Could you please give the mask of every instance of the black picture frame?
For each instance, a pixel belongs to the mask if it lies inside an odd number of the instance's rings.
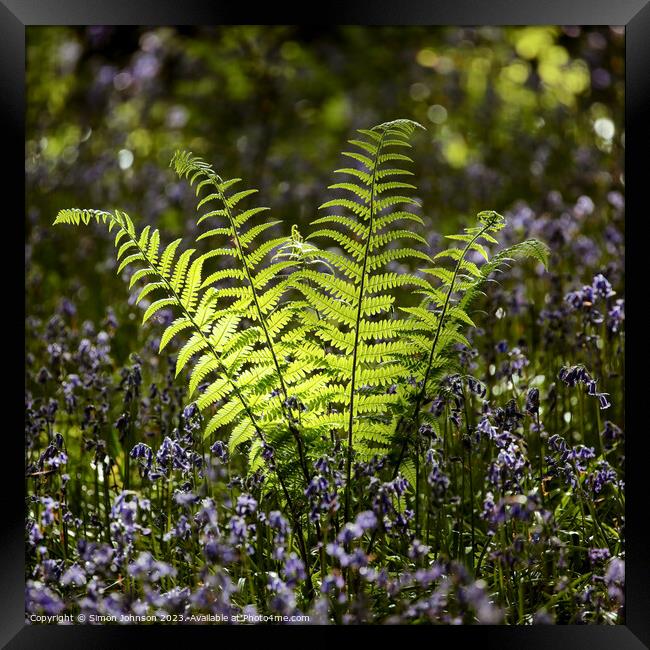
[[[433,635],[425,642],[478,643],[480,648],[583,648],[598,649],[650,648],[650,564],[643,523],[650,493],[643,471],[648,457],[648,435],[643,426],[643,393],[648,383],[641,374],[643,349],[647,350],[647,340],[639,333],[643,310],[642,248],[647,240],[643,194],[650,138],[650,0],[488,0],[457,0],[346,2],[344,7],[320,5],[317,14],[309,3],[284,12],[274,2],[258,8],[217,0],[21,0],[0,0],[0,109],[2,136],[4,230],[9,238],[24,211],[25,176],[19,161],[23,158],[25,141],[25,26],[34,25],[112,25],[291,24],[328,23],[347,24],[506,25],[539,24],[626,26],[626,147],[625,166],[626,204],[626,337],[634,356],[626,362],[626,433],[627,482],[626,487],[626,625],[614,626],[457,627],[384,629],[403,643],[407,636]],[[196,643],[196,635],[213,644],[238,640],[262,628],[231,628],[204,626],[119,626],[32,626],[24,624],[24,510],[19,495],[24,488],[21,463],[20,407],[22,388],[18,382],[9,382],[5,392],[5,411],[15,413],[16,425],[8,418],[2,436],[5,481],[0,495],[2,517],[0,543],[0,643],[7,648],[117,648],[120,644],[155,643],[150,635],[164,634],[166,642]],[[17,314],[25,295],[10,274],[4,285],[6,311]],[[310,633],[308,625],[271,632],[283,636],[277,641],[285,642]],[[17,344],[11,344],[8,333],[4,338],[5,347],[17,350],[16,366],[24,360]],[[16,210],[8,209],[7,199],[15,199]],[[331,629],[332,638],[344,635],[339,630]],[[5,259],[4,269],[16,268]],[[5,378],[13,370],[5,365]]]

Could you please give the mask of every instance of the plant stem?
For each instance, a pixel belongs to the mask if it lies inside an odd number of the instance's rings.
[[[472,246],[480,236],[484,234],[490,225],[484,225],[467,244],[463,250],[455,266],[449,288],[445,297],[445,301],[439,318],[436,331],[429,355],[428,361],[421,388],[416,399],[412,416],[411,421],[415,423],[415,429],[417,430],[419,426],[420,408],[426,394],[426,389],[429,377],[432,367],[438,342],[454,288],[455,282],[463,261]],[[399,469],[407,450],[409,440],[407,435],[404,440],[397,463],[394,469],[393,475],[393,479],[398,475]]]
[[[367,266],[370,249],[370,244],[372,239],[375,205],[374,200],[375,194],[376,176],[379,154],[382,148],[386,132],[384,130],[378,143],[374,161],[372,177],[370,186],[371,190],[369,202],[369,221],[367,238],[365,244],[363,262],[360,281],[353,349],[351,378],[350,385],[350,406],[347,439],[348,444],[346,462],[346,483],[344,501],[344,516],[346,523],[349,519],[350,505],[351,468],[352,463],[353,447],[354,404],[357,364],[360,330]]]
[[[310,473],[307,465],[302,436],[293,422],[287,404],[288,394],[273,341],[267,327],[265,317],[260,306],[257,291],[254,284],[252,274],[241,243],[238,229],[235,223],[231,208],[221,188],[222,179],[215,174],[214,179],[219,197],[223,204],[230,226],[236,250],[240,259],[250,286],[256,312],[265,337],[266,342],[275,367],[282,394],[279,398],[283,415],[289,430],[295,440],[306,487],[310,481]]]

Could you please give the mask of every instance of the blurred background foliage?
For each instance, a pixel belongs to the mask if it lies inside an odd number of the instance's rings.
[[[63,296],[76,302],[80,319],[100,320],[109,304],[128,318],[135,337],[137,321],[121,279],[115,276],[111,238],[92,232],[49,228],[60,207],[125,208],[141,227],[150,222],[161,228],[164,239],[194,235],[194,205],[191,191],[167,167],[175,148],[187,148],[209,160],[224,177],[240,177],[261,191],[257,200],[285,222],[281,232],[288,234],[293,222],[304,228],[325,198],[333,170],[342,166],[341,151],[355,130],[399,117],[415,119],[428,128],[418,137],[413,155],[422,211],[435,252],[439,237],[471,223],[479,210],[494,209],[511,216],[512,226],[531,230],[530,221],[542,218],[545,225],[565,221],[554,253],[561,255],[564,244],[573,261],[563,267],[569,283],[591,282],[591,274],[622,253],[622,244],[605,237],[606,224],[617,223],[616,232],[622,238],[624,127],[624,28],[614,27],[299,27],[295,26],[153,27],[28,27],[27,32],[27,223],[26,227],[27,313],[47,318]],[[587,260],[588,250],[566,242],[589,234],[597,259]],[[568,217],[578,225],[572,231],[565,222]],[[126,337],[124,352],[134,349]]]

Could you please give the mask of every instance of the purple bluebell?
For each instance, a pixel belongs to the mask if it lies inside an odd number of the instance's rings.
[[[235,509],[236,513],[241,516],[251,515],[255,513],[258,503],[251,495],[243,494],[238,497]]]
[[[598,274],[593,278],[592,285],[593,292],[595,296],[603,299],[607,299],[615,295],[615,294],[609,281],[602,274]]]
[[[588,556],[591,564],[596,565],[606,561],[610,558],[611,554],[608,548],[591,548],[588,552]]]
[[[139,442],[133,448],[130,452],[130,457],[140,460],[140,465],[142,469],[143,476],[147,477],[152,469],[153,455],[152,449],[147,445],[145,443]]]
[[[373,511],[363,511],[357,515],[355,524],[364,532],[374,529],[377,525],[377,517]]]
[[[413,560],[418,560],[424,558],[430,550],[430,547],[425,545],[418,539],[414,539],[411,544],[408,551],[408,556]]]
[[[140,580],[153,582],[157,582],[166,577],[173,577],[178,573],[176,569],[167,563],[155,560],[149,552],[144,551],[140,553],[136,559],[128,565],[128,571],[129,575]]]
[[[618,557],[612,557],[609,562],[604,577],[604,582],[607,588],[608,594],[611,598],[617,601],[622,605],[624,601],[625,571],[625,561]]]
[[[539,413],[540,400],[540,396],[539,389],[535,388],[530,388],[527,393],[526,398],[525,410],[529,413],[534,415]]]
[[[291,553],[286,559],[284,566],[284,573],[287,586],[293,588],[301,581],[305,580],[306,576],[305,567],[303,561],[297,557],[296,553]]]
[[[49,496],[45,496],[40,499],[43,509],[41,513],[41,522],[44,527],[52,524],[55,520],[55,516],[60,507],[60,503]]]
[[[625,317],[625,301],[622,299],[617,299],[614,305],[609,310],[607,313],[607,328],[611,335],[617,333],[621,330]]]
[[[324,577],[321,586],[321,592],[325,594],[333,594],[337,591],[340,593],[344,589],[345,583],[341,574],[337,572],[338,573],[330,573]]]
[[[210,447],[211,452],[223,463],[227,462],[228,458],[228,453],[227,449],[225,445],[222,441],[218,440]]]
[[[623,438],[623,432],[620,427],[619,427],[607,419],[604,423],[604,429],[600,434],[603,440],[604,448],[608,450],[612,449],[617,442]]]
[[[29,580],[26,582],[25,595],[25,608],[27,612],[38,614],[53,615],[59,615],[65,608],[65,604],[58,595],[42,583],[34,580]]]
[[[71,585],[80,586],[85,585],[87,581],[86,576],[84,572],[78,564],[74,564],[67,569],[61,578],[61,584],[65,586]]]
[[[619,483],[616,472],[606,460],[600,460],[596,465],[594,471],[587,476],[586,480],[586,484],[595,496],[600,495],[608,485],[615,486]]]

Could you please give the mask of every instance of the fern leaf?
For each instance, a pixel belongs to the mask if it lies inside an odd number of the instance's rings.
[[[159,352],[161,352],[177,334],[184,330],[192,327],[192,321],[186,317],[181,317],[173,321],[165,330],[161,338],[159,346]]]

